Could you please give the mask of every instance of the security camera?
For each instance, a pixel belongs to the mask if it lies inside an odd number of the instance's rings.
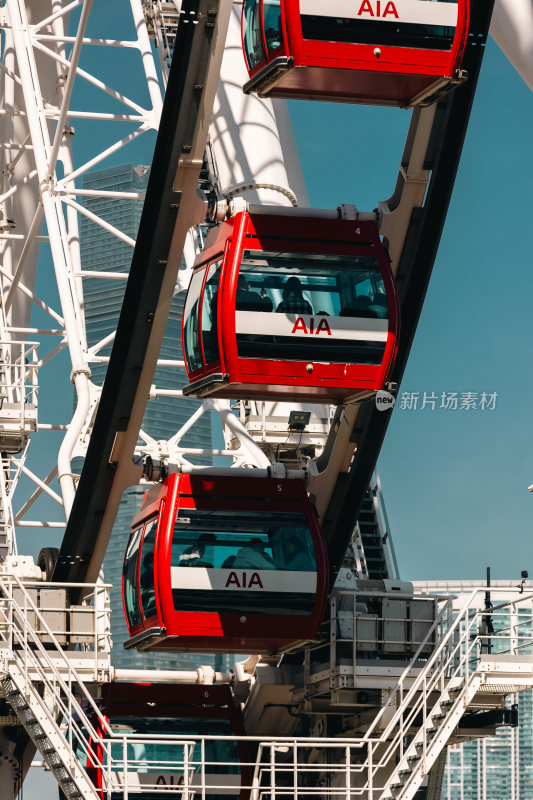
[[[533,484],[528,486],[528,491],[533,493]]]

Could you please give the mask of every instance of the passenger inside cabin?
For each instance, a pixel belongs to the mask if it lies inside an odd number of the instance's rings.
[[[232,565],[233,568],[252,569],[276,569],[276,565],[272,558],[265,550],[267,543],[258,538],[254,538],[244,547],[240,548],[236,555]]]
[[[212,568],[212,564],[203,560],[203,557],[205,553],[205,543],[201,540],[196,544],[192,545],[185,549],[183,553],[179,557],[179,566],[182,567],[186,566],[203,567]]]
[[[272,302],[268,296],[263,296],[256,292],[250,290],[248,280],[244,275],[239,275],[238,283],[235,310],[271,312],[273,308]]]
[[[285,313],[304,314],[313,315],[313,310],[309,302],[303,296],[303,291],[301,283],[298,277],[294,276],[290,276],[287,280],[283,288],[282,295],[283,299],[276,309],[277,313]]]
[[[141,563],[140,574],[140,585],[141,589],[149,589],[153,587],[154,579],[154,555],[153,551],[150,551],[144,555]]]
[[[307,571],[314,570],[316,566],[309,557],[308,553],[303,550],[303,542],[296,536],[289,536],[284,543],[284,551],[285,555],[284,564],[285,569],[295,571]]]
[[[370,305],[369,309],[373,311],[377,314],[378,318],[387,318],[387,298],[385,292],[376,292]]]

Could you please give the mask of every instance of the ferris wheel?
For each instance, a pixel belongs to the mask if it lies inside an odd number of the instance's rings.
[[[0,203],[1,280],[0,351],[0,555],[7,570],[31,580],[44,566],[48,579],[80,583],[70,600],[79,603],[98,578],[123,491],[141,483],[149,488],[125,557],[125,601],[131,647],[288,655],[315,641],[325,614],[327,596],[351,543],[390,417],[378,404],[393,406],[420,315],[461,152],[491,16],[490,5],[474,1],[372,0],[351,4],[338,0],[327,10],[313,0],[234,3],[131,1],[112,11],[103,3],[7,0],[2,9],[2,181]],[[342,197],[335,209],[311,209],[285,100],[297,99],[412,108],[395,191],[373,209],[360,209]],[[530,2],[500,3],[495,6],[492,32],[528,82],[532,72],[516,32],[533,13]],[[178,423],[164,440],[142,423],[148,407],[165,397]],[[105,180],[103,171],[126,161],[148,164],[127,187]],[[161,350],[168,321],[176,307],[182,311],[182,352]],[[47,550],[38,569],[23,558],[27,528]],[[211,446],[194,433],[209,418],[221,424]],[[116,210],[123,201],[139,211],[131,230]]]

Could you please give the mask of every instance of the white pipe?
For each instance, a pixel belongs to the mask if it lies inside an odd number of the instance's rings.
[[[173,682],[172,683],[202,684],[206,685],[215,683],[229,683],[233,677],[233,673],[229,671],[225,672],[215,672],[212,667],[200,667],[196,670],[153,670],[131,669],[111,668],[111,681],[117,681],[163,683]]]
[[[141,0],[130,0],[133,19],[138,39],[138,44],[142,59],[149,93],[152,106],[152,124],[155,130],[158,130],[163,104],[163,102],[154,60],[152,54],[151,44],[146,27],[143,8]]]
[[[490,33],[509,60],[522,77],[528,86],[533,90],[533,0],[496,0],[491,20]]]
[[[5,179],[2,193],[13,198],[13,203],[6,203],[7,217],[15,220],[18,231],[26,231],[30,228],[34,210],[38,202],[37,174],[33,167],[33,153],[22,152],[21,157],[10,159],[7,150],[4,163]],[[10,77],[15,68],[15,55],[12,32],[8,26],[4,31],[4,64],[7,68],[3,80],[4,95],[1,104],[6,114],[7,125],[4,129],[4,139],[5,143],[28,142],[28,133],[26,115],[22,111],[21,83],[18,77]],[[10,304],[9,320],[12,324],[23,326],[29,323],[32,307],[27,297],[22,293],[18,293]],[[10,273],[20,261],[22,252],[26,248],[27,242],[26,234],[17,233],[12,236],[8,234],[1,238],[14,240],[9,246],[10,255],[4,260],[4,265]],[[28,286],[33,287],[36,271],[38,255],[38,247],[25,254],[24,279]],[[33,231],[36,241],[39,229]],[[56,79],[50,76],[46,84]]]
[[[298,199],[298,204],[303,207],[307,207],[310,205],[302,167],[286,100],[275,99],[271,101],[284,160],[284,166],[288,177],[289,185]]]
[[[71,458],[83,426],[86,422],[90,407],[90,391],[89,387],[90,369],[81,363],[77,368],[73,368],[72,379],[76,392],[77,400],[76,409],[58,453],[58,480],[60,484],[64,501],[66,517],[68,519],[74,500],[76,491],[73,474],[71,470]]]
[[[303,181],[300,174],[297,187],[291,184],[285,162],[290,160],[284,154],[272,101],[263,99],[253,95],[243,95],[242,86],[248,77],[242,51],[240,27],[240,6],[233,6],[210,131],[211,143],[219,185],[219,189],[222,193],[234,186],[258,183],[274,185],[290,190],[297,198],[299,203],[307,201],[307,197],[300,197],[297,190],[302,190]],[[290,205],[289,197],[270,190],[259,189],[242,191],[250,201],[275,203],[283,206]],[[296,150],[293,155],[298,158]]]
[[[259,468],[269,468],[270,462],[261,449],[249,434],[237,416],[232,411],[230,401],[226,400],[215,399],[208,401],[213,410],[219,413],[224,426],[238,438],[241,450],[245,453],[249,463],[255,464]]]

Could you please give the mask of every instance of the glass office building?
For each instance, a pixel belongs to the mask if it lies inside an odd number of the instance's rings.
[[[177,666],[186,670],[209,662],[219,669],[227,669],[228,658],[223,656],[215,659],[204,655],[147,654],[124,650],[123,643],[128,636],[122,608],[121,585],[122,566],[131,523],[140,506],[146,486],[131,487],[123,496],[104,562],[105,581],[114,585],[111,595],[113,648],[112,659],[114,666],[125,668],[148,668]],[[89,348],[116,330],[126,281],[90,278],[84,280],[85,319]],[[83,270],[90,271],[128,272],[133,250],[130,246],[82,215],[80,230],[80,241]],[[156,440],[168,440],[186,422],[199,405],[196,399],[163,397],[149,401],[143,422],[143,430]],[[143,205],[143,198],[117,198],[84,196],[85,207],[135,240]],[[125,165],[87,173],[82,186],[88,189],[142,194],[147,186],[149,167]],[[174,297],[161,353],[161,359],[182,360],[181,337],[181,316],[185,292]],[[159,366],[153,382],[160,389],[180,389],[187,381],[185,370],[174,366]],[[212,448],[211,415],[204,414],[182,443],[199,448]],[[101,363],[92,366],[92,381],[98,385],[103,385],[107,364]],[[111,354],[111,342],[99,352],[104,356]],[[207,459],[196,458],[194,463],[210,463]]]

